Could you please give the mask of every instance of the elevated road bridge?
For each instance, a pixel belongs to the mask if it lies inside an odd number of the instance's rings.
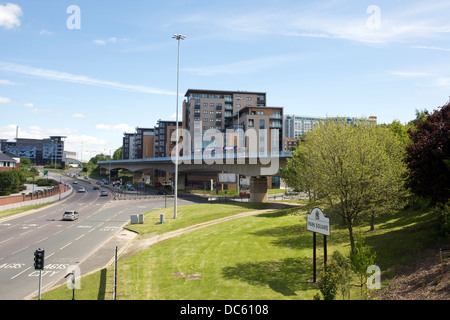
[[[183,156],[179,157],[178,162],[178,189],[184,189],[185,174],[191,172],[208,171],[229,173],[233,173],[250,177],[250,201],[255,202],[263,202],[267,200],[267,177],[279,174],[280,168],[285,168],[287,159],[292,157],[292,152],[279,152],[281,153],[251,154],[240,155],[235,153],[210,156],[201,155]],[[173,175],[175,172],[175,158],[169,157],[164,158],[156,158],[104,161],[98,161],[101,171],[125,169],[133,173],[133,181],[137,183],[142,180],[144,176],[154,169],[163,170]]]

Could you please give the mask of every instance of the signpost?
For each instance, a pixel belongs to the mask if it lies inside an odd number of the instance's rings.
[[[329,218],[325,217],[324,213],[318,208],[314,208],[309,215],[307,213],[307,230],[313,232],[313,282],[316,283],[316,233],[323,234],[324,238],[324,268],[326,268],[327,256],[327,250],[326,237],[330,235],[330,227]]]

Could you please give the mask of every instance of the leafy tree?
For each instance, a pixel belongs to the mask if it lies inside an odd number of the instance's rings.
[[[336,264],[338,273],[337,280],[338,290],[341,294],[344,301],[347,295],[349,298],[350,290],[351,273],[350,260],[345,257],[338,251],[335,251],[332,257]]]
[[[391,207],[402,199],[404,195],[404,182],[406,171],[406,166],[403,162],[405,151],[401,143],[390,130],[384,127],[370,124],[363,122],[356,125],[349,125],[332,122],[325,122],[309,133],[302,146],[297,148],[283,173],[288,185],[293,182],[295,187],[300,187],[326,200],[331,211],[341,216],[348,228],[352,252],[354,247],[353,225],[359,215],[373,211]]]
[[[367,281],[367,271],[368,267],[375,264],[376,253],[372,252],[369,247],[365,243],[365,239],[361,233],[356,234],[356,244],[354,250],[350,255],[350,262],[352,271],[356,273],[360,279],[361,293],[361,297],[363,297],[363,288]]]
[[[426,197],[430,197],[434,205],[436,202],[446,203],[450,197],[450,103],[438,109],[431,114],[425,110],[425,118],[417,122],[417,129],[408,131],[413,144],[407,147],[407,155],[406,160],[409,171],[409,185],[414,193],[420,196]]]
[[[113,160],[122,160],[122,147],[120,147],[114,152],[113,156]]]

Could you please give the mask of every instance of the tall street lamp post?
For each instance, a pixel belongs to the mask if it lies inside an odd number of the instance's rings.
[[[178,119],[179,97],[179,80],[180,58],[180,40],[185,40],[186,36],[180,34],[176,34],[171,37],[179,42],[178,43],[178,51],[177,74],[177,93],[176,116],[176,146],[175,169],[175,179],[174,202],[174,219],[178,218],[177,217],[177,208],[178,174],[178,165],[179,149],[178,144],[179,140]]]

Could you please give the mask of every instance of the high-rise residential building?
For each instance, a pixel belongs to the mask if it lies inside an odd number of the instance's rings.
[[[5,139],[0,140],[0,150],[9,152],[21,158],[27,158],[37,165],[42,165],[59,164],[64,165],[63,157],[64,151],[64,142],[65,136],[52,136],[47,139],[39,139],[17,138],[13,139],[16,141],[9,141]]]
[[[124,133],[122,149],[122,157],[124,160],[131,159],[137,159],[136,150],[136,145],[135,140],[136,134],[134,133]]]
[[[167,121],[159,120],[157,125],[154,129],[154,158],[170,158],[172,150],[176,146],[175,141],[172,141],[172,135],[176,130],[176,121]],[[154,182],[162,182],[171,178],[168,172],[161,170],[154,169]],[[182,127],[182,122],[178,122],[179,129],[183,128]]]
[[[185,95],[186,99],[183,104],[183,120],[184,128],[190,132],[192,140],[192,151],[203,149],[210,143],[202,140],[202,145],[195,145],[193,137],[195,131],[201,132],[202,136],[208,129],[216,129],[224,133],[228,129],[233,129],[244,128],[237,125],[242,122],[239,115],[243,112],[243,116],[251,107],[266,107],[266,92],[235,91],[213,90],[189,89]],[[269,121],[267,121],[267,126],[269,125]]]
[[[293,138],[297,140],[303,135],[324,121],[335,121],[339,123],[354,124],[358,123],[358,121],[367,121],[376,123],[378,117],[372,116],[367,118],[345,117],[319,117],[298,115],[294,115],[284,115],[284,126],[283,135],[284,137]]]
[[[122,149],[122,159],[135,159],[152,158],[154,155],[154,128],[141,128],[137,127],[135,133],[124,133]]]
[[[215,129],[223,133],[223,141],[218,142],[224,147],[245,147],[249,152],[254,146],[257,152],[274,152],[271,143],[271,133],[276,129],[279,135],[278,150],[282,147],[283,107],[267,107],[266,92],[233,91],[190,89],[185,94],[186,99],[183,103],[183,126],[191,135],[191,153],[197,154],[209,147],[217,147],[217,141],[213,143],[204,133],[208,130]],[[217,177],[217,173],[211,172],[202,172],[201,176],[197,172],[195,178],[193,173],[188,173],[186,181],[199,184]],[[240,132],[254,129],[256,143],[240,136]],[[269,185],[276,186],[276,179],[269,178]],[[202,139],[195,139],[199,132]],[[248,148],[250,143],[252,148]]]
[[[154,131],[155,138],[154,139],[154,157],[158,158],[165,157],[171,157],[171,153],[174,147],[176,146],[175,141],[172,141],[172,135],[176,129],[176,121],[167,121],[159,120],[157,126],[155,126]],[[182,122],[178,122],[179,129],[183,128],[182,127]]]

